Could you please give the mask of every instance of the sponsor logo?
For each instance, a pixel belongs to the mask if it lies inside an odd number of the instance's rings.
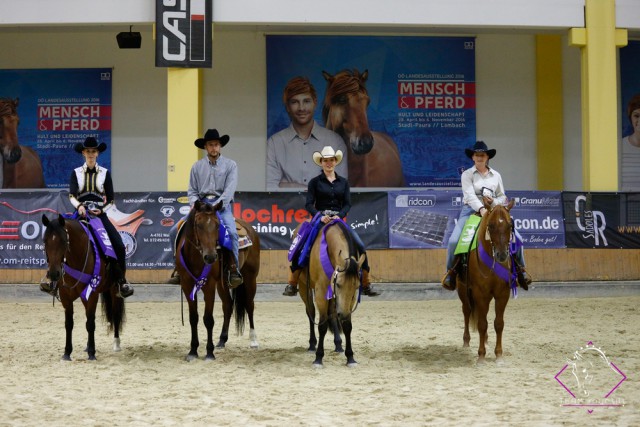
[[[175,208],[173,206],[169,205],[165,205],[160,208],[160,211],[164,217],[169,217],[175,212]]]
[[[171,218],[163,218],[160,222],[161,225],[165,227],[172,227],[175,223],[175,221]]]
[[[436,195],[419,195],[421,196],[413,195],[400,195],[396,197],[395,207],[432,207],[436,205]]]

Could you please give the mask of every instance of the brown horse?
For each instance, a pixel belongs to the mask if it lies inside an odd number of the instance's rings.
[[[20,120],[17,112],[17,108],[19,104],[19,99],[0,98],[0,155],[3,159],[3,169],[0,175],[0,188],[44,188],[45,184],[41,161],[38,155],[32,148],[19,145],[17,130]]]
[[[302,271],[298,279],[300,295],[305,305],[310,324],[310,349],[315,345],[314,325],[316,308],[319,314],[318,324],[319,340],[316,352],[316,357],[313,363],[315,367],[323,367],[322,360],[324,356],[324,339],[330,325],[336,325],[338,330],[331,329],[336,335],[335,343],[338,348],[340,330],[344,333],[346,344],[345,355],[347,359],[347,367],[358,365],[353,356],[351,337],[352,326],[351,315],[357,305],[360,284],[359,273],[365,258],[365,254],[358,254],[357,247],[346,224],[340,220],[335,220],[323,226],[314,242],[311,251],[308,265]]]
[[[48,280],[40,284],[42,290],[57,296],[61,302],[65,311],[66,344],[62,360],[70,361],[73,348],[72,341],[74,306],[73,302],[80,296],[85,309],[88,338],[86,349],[89,360],[95,360],[95,316],[98,300],[98,295],[102,295],[102,307],[110,330],[114,331],[113,351],[120,351],[120,340],[119,336],[125,321],[125,311],[124,300],[118,296],[118,288],[105,258],[98,250],[95,242],[81,223],[72,219],[66,219],[60,214],[57,219],[50,220],[43,214],[42,221],[46,228],[43,239],[45,253],[48,264],[46,276]]]
[[[228,270],[225,266],[232,264],[227,260],[233,256],[220,248],[219,235],[220,226],[217,213],[222,207],[222,201],[214,206],[204,202],[196,201],[179,235],[176,253],[176,268],[181,278],[181,288],[188,301],[191,332],[191,348],[185,360],[190,361],[198,358],[197,350],[199,346],[197,326],[198,322],[197,292],[202,289],[205,305],[203,319],[207,332],[206,360],[215,360],[212,334],[214,323],[213,312],[216,288],[223,305],[224,320],[217,348],[224,348],[228,337],[228,332],[231,315],[235,309],[236,331],[238,335],[242,335],[244,331],[245,314],[248,318],[250,326],[250,348],[259,347],[255,330],[253,317],[257,278],[260,265],[260,240],[254,229],[243,221],[236,218],[237,223],[246,231],[251,245],[239,250],[240,270],[244,280],[242,285],[230,290],[223,275]]]
[[[488,336],[488,327],[487,316],[491,300],[495,300],[495,316],[494,326],[496,333],[496,344],[495,348],[496,362],[502,363],[502,334],[504,326],[504,314],[512,289],[515,295],[516,279],[514,261],[511,252],[511,242],[514,237],[513,224],[509,212],[514,204],[513,198],[507,206],[498,205],[492,208],[485,200],[485,207],[488,212],[482,219],[477,230],[478,241],[477,248],[471,251],[468,256],[467,268],[460,272],[457,277],[457,285],[458,295],[462,303],[462,309],[464,316],[464,326],[463,345],[468,348],[470,342],[469,325],[479,332],[478,363],[484,363],[486,352],[485,346]]]
[[[349,182],[352,187],[403,187],[405,184],[399,152],[395,143],[388,134],[369,130],[367,110],[370,100],[365,84],[368,77],[368,69],[361,74],[358,69],[341,71],[334,76],[325,71],[321,72],[328,83],[325,95],[323,109],[323,119],[327,128],[333,130],[343,138],[348,149],[348,164]]]

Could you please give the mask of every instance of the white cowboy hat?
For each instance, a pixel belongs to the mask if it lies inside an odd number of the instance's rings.
[[[324,158],[336,158],[336,166],[340,164],[342,160],[343,156],[343,152],[340,150],[334,151],[333,147],[329,146],[325,146],[321,152],[313,152],[313,160],[318,166],[322,166],[321,159]]]

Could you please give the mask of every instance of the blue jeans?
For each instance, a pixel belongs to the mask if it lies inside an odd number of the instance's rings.
[[[448,272],[453,266],[455,249],[466,221],[475,211],[469,205],[464,205],[460,213],[455,227],[449,239],[447,249],[447,263],[446,268]],[[522,247],[520,247],[516,253],[516,257],[519,264],[523,267],[525,266],[524,256]],[[517,230],[514,230],[518,239],[522,239]]]
[[[231,238],[233,256],[234,254],[235,265],[240,269],[238,254],[239,251],[238,246],[238,236],[235,224],[235,218],[234,218],[231,205],[220,212],[220,217]],[[180,221],[186,221],[189,215],[187,214],[171,228],[169,233],[172,246],[175,254],[176,246],[175,248],[177,234],[178,230],[177,227]]]

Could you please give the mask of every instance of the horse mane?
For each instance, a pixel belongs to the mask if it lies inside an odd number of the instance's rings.
[[[336,103],[339,97],[345,94],[357,92],[361,92],[368,93],[365,84],[367,71],[361,74],[357,68],[351,69],[343,69],[332,77],[330,77],[328,73],[324,72],[323,73],[328,82],[322,111],[323,121],[326,123],[331,104]]]
[[[12,115],[17,114],[17,107],[18,101],[12,99],[4,97],[0,97],[0,117]]]
[[[341,221],[337,221],[335,225],[338,225],[342,232],[347,242],[348,248],[348,256],[349,262],[345,272],[348,274],[358,274],[358,268],[357,259],[359,255],[357,247],[349,229],[346,224]]]

